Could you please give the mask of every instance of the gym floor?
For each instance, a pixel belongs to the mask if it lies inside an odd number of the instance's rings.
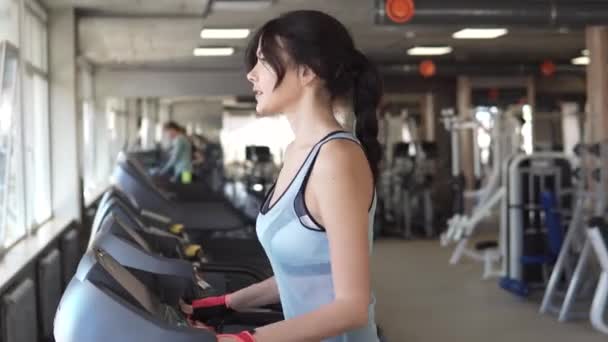
[[[562,324],[553,316],[538,314],[539,301],[521,300],[501,290],[495,280],[481,281],[481,264],[465,260],[460,265],[450,266],[448,260],[453,248],[441,248],[438,241],[406,241],[381,239],[375,243],[373,267],[374,287],[377,299],[377,319],[389,342],[424,342],[435,341],[464,342],[536,342],[540,341],[563,342],[606,342],[607,338],[593,330],[587,321]]]

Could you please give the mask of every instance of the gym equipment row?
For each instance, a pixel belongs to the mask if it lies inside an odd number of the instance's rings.
[[[605,274],[606,248],[606,205],[605,186],[608,182],[602,168],[608,158],[607,144],[579,145],[575,148],[575,158],[560,152],[538,152],[525,155],[519,148],[518,137],[511,132],[517,132],[517,117],[507,111],[496,115],[492,136],[492,170],[482,183],[482,188],[473,194],[464,192],[458,157],[460,155],[457,132],[464,129],[476,129],[474,121],[463,125],[452,117],[446,117],[444,121],[453,134],[453,172],[455,189],[461,197],[456,206],[456,215],[449,220],[447,229],[441,238],[442,245],[457,243],[449,263],[456,264],[464,257],[483,263],[483,279],[497,277],[502,288],[520,297],[527,297],[536,290],[545,291],[540,312],[557,314],[559,322],[586,317],[599,332],[608,333],[605,316],[608,293],[608,281]],[[498,212],[499,231],[496,240],[478,241],[474,246],[470,246],[482,221]],[[464,201],[470,198],[478,199],[470,214],[464,214]]]
[[[103,196],[95,217],[87,251],[62,298],[55,320],[55,338],[58,342],[81,341],[131,341],[135,340],[158,341],[216,341],[215,333],[237,332],[272,323],[283,319],[280,307],[273,307],[247,312],[232,312],[211,317],[189,317],[180,310],[180,305],[193,300],[234,291],[272,276],[270,265],[257,239],[247,236],[232,238],[214,232],[225,230],[238,230],[244,228],[218,221],[228,217],[234,222],[242,222],[233,217],[236,210],[223,200],[211,200],[196,202],[180,202],[164,193],[150,180],[137,160],[123,155],[119,158],[114,175],[115,186]],[[202,221],[191,220],[185,224],[179,221],[191,213]],[[226,212],[218,214],[218,209]]]

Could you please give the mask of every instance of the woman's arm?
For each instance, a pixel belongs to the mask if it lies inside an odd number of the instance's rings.
[[[256,308],[272,304],[276,304],[280,302],[278,289],[276,281],[274,277],[271,277],[261,282],[257,283],[233,293],[229,295],[230,308],[238,311],[250,308]]]
[[[176,139],[171,148],[169,157],[165,164],[162,167],[159,172],[162,176],[163,175],[169,172],[174,165],[176,164],[178,156],[181,154],[184,148],[183,144],[178,140],[180,139]]]
[[[348,331],[365,326],[368,322],[371,294],[369,257],[368,212],[373,194],[373,183],[371,171],[362,149],[351,141],[335,140],[324,145],[313,170],[308,185],[309,193],[309,210],[326,228],[330,245],[332,270],[335,293],[335,301],[303,316],[276,323],[257,329],[255,336],[257,342],[314,342],[342,334]],[[227,339],[219,341],[231,341]]]

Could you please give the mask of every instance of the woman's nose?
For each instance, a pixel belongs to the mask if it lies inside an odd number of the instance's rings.
[[[255,83],[256,78],[255,75],[255,66],[252,70],[247,73],[246,77],[249,82],[254,83]]]

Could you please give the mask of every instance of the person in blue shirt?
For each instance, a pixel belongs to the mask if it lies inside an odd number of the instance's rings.
[[[242,310],[280,302],[286,320],[248,331],[218,336],[218,342],[379,342],[374,314],[375,301],[371,287],[370,265],[376,193],[375,187],[382,148],[377,140],[378,130],[377,112],[382,94],[381,79],[377,69],[355,46],[352,38],[342,23],[325,13],[305,10],[286,13],[262,26],[251,41],[246,54],[249,80],[257,102],[256,110],[259,116],[285,115],[295,136],[294,141],[286,148],[284,163],[277,180],[265,199],[257,219],[256,232],[273,268],[274,277],[231,294],[197,300],[181,308],[186,312],[201,314],[208,310],[227,309]],[[355,118],[354,133],[341,126],[336,116],[335,105],[339,102],[349,104]]]
[[[165,163],[159,170],[158,174],[162,176],[168,176],[172,182],[184,182],[184,180],[191,180],[192,170],[192,149],[190,141],[188,140],[182,127],[173,121],[170,121],[164,124],[163,129],[164,133],[169,137],[171,144],[168,160]]]

